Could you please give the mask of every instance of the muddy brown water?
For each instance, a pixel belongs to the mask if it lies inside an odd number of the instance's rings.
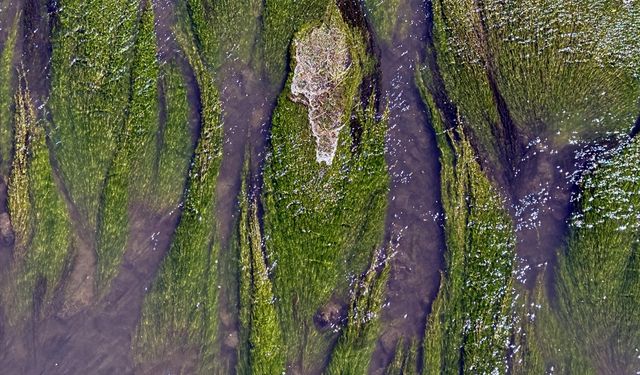
[[[425,329],[426,317],[439,285],[439,276],[443,266],[444,241],[441,216],[439,165],[437,146],[424,106],[415,83],[416,66],[422,63],[425,48],[428,23],[426,3],[416,0],[401,1],[398,16],[391,43],[378,42],[381,52],[380,66],[383,97],[387,99],[390,113],[387,141],[387,160],[390,167],[391,181],[387,217],[387,235],[393,243],[392,270],[387,290],[386,303],[382,313],[382,330],[370,369],[372,373],[381,373],[392,359],[399,340],[407,344],[412,340],[421,340]]]

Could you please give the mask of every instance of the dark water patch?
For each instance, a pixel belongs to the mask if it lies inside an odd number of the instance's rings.
[[[47,100],[50,89],[50,76],[52,48],[50,39],[53,23],[48,3],[37,0],[25,0],[22,11],[22,64],[24,64],[26,78],[32,96],[34,100],[35,107],[41,109]]]
[[[509,190],[508,200],[512,216],[516,227],[517,243],[517,253],[525,262],[525,267],[533,272],[526,275],[527,285],[533,287],[537,272],[545,264],[554,269],[558,252],[566,245],[570,217],[575,210],[574,201],[579,192],[579,183],[583,175],[592,169],[601,160],[630,138],[626,136],[618,136],[589,141],[558,143],[553,141],[553,136],[530,137],[529,142],[522,147],[522,153],[510,185],[505,188]],[[549,286],[553,281],[553,272],[547,272]]]
[[[264,151],[264,129],[268,122],[278,93],[248,66],[238,66],[234,68],[228,67],[222,70],[221,91],[221,103],[223,111],[224,134],[223,159],[220,170],[217,187],[217,200],[221,242],[224,246],[228,241],[231,229],[235,222],[233,214],[236,210],[236,199],[240,189],[240,180],[246,148],[255,149],[252,156],[252,161],[260,166]]]
[[[10,28],[15,19],[15,16],[19,10],[20,1],[11,1],[2,1],[0,4],[0,50],[4,49],[7,37],[10,33]]]
[[[640,115],[638,115],[638,117],[632,129],[631,130],[630,135],[629,133],[630,138],[634,138],[640,131]]]
[[[393,240],[392,269],[387,291],[387,304],[382,313],[382,332],[370,369],[374,373],[379,373],[393,359],[399,339],[409,342],[413,338],[421,339],[424,333],[426,318],[429,307],[437,292],[443,261],[442,255],[445,248],[441,220],[439,164],[439,153],[415,80],[416,69],[423,60],[427,39],[428,22],[426,5],[423,1],[409,0],[401,3],[396,24],[395,40],[391,43],[381,43],[381,85],[389,106],[389,126],[387,145],[387,160],[390,166],[391,186],[387,218],[387,234]]]
[[[524,266],[533,273],[524,275],[528,287],[534,287],[537,273],[540,265],[547,264],[551,266],[555,264],[557,251],[564,245],[565,237],[568,229],[567,220],[572,210],[571,197],[576,188],[571,179],[576,170],[576,166],[574,158],[575,147],[562,147],[555,149],[548,142],[543,142],[538,138],[529,144],[525,149],[524,155],[520,162],[511,186],[512,195],[508,201],[511,202],[511,213],[515,224],[517,243],[516,248],[518,256],[524,260]]]
[[[155,19],[155,28],[158,56],[161,63],[168,61],[175,56],[179,54],[179,47],[175,39],[174,31],[173,31],[177,23],[177,19],[175,11],[175,5],[172,0],[147,0],[152,1]]]

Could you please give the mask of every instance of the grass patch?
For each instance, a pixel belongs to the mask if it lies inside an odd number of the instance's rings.
[[[11,278],[15,286],[9,293],[11,299],[7,304],[10,325],[15,325],[24,320],[32,313],[36,319],[41,318],[44,311],[51,303],[55,289],[59,286],[61,276],[70,258],[70,236],[71,232],[70,221],[65,202],[58,192],[49,160],[49,150],[46,143],[44,128],[36,122],[35,111],[26,82],[19,85],[15,100],[16,104],[15,122],[16,126],[16,160],[22,161],[14,163],[14,168],[20,168],[12,172],[13,189],[10,190],[10,211],[13,219],[19,211],[31,229],[24,241],[29,245],[16,252],[13,271],[16,275]],[[15,190],[18,185],[21,190]]]
[[[19,12],[9,26],[7,36],[4,42],[2,50],[0,54],[0,173],[4,176],[9,174],[12,146],[12,114],[11,110],[13,91],[14,66],[13,61],[19,21],[21,20]]]
[[[280,83],[285,77],[287,65],[287,58],[290,44],[294,35],[303,25],[321,18],[325,12],[330,1],[326,0],[264,0],[263,29],[260,41],[261,53],[265,71],[268,78],[275,83]]]
[[[544,135],[563,145],[572,138],[585,139],[599,138],[611,132],[627,132],[637,115],[640,95],[639,60],[640,42],[632,36],[634,27],[640,20],[640,12],[637,5],[603,0],[542,1],[534,0],[507,3],[497,0],[484,1],[478,4],[472,1],[437,0],[433,2],[434,43],[438,56],[438,66],[443,77],[447,93],[469,124],[479,142],[494,160],[520,157],[505,149],[509,137],[518,136],[514,132],[526,136]]]
[[[640,169],[640,144],[636,138],[599,162],[593,171],[587,173],[580,183],[581,192],[575,213],[570,223],[570,232],[565,249],[560,252],[553,288],[554,294],[549,299],[553,308],[551,318],[541,321],[543,332],[553,332],[553,328],[560,328],[554,334],[565,338],[554,347],[555,351],[546,357],[548,363],[558,369],[583,373],[633,373],[640,365],[636,346],[640,339],[640,325],[637,318],[640,308],[638,294],[640,283],[638,252],[639,246],[640,184],[638,180]]]
[[[29,167],[30,161],[29,138],[31,131],[37,120],[37,116],[29,94],[26,88],[21,87],[22,82],[18,86],[18,91],[15,96],[14,133],[14,153],[8,185],[8,207],[15,238],[14,254],[20,258],[24,253],[31,238],[33,226],[31,214],[32,210],[29,187]],[[20,77],[23,82],[25,77]]]
[[[500,195],[481,169],[474,152],[461,126],[446,129],[440,112],[422,80],[418,75],[418,83],[422,90],[423,97],[431,112],[431,120],[434,127],[440,152],[442,201],[445,217],[445,233],[447,249],[445,254],[446,270],[442,276],[440,289],[428,321],[424,345],[424,372],[428,374],[455,373],[505,373],[507,369],[507,353],[511,332],[511,307],[513,299],[512,277],[515,253],[515,236],[513,226]]]
[[[341,331],[337,344],[332,353],[331,359],[325,374],[363,374],[367,373],[378,335],[380,325],[379,318],[383,303],[385,292],[390,270],[389,262],[382,259],[381,251],[374,251],[369,268],[361,279],[357,281],[351,296],[346,325]]]
[[[139,2],[134,0],[87,1],[81,0],[68,0],[59,10],[52,36],[52,78],[49,105],[53,121],[52,137],[62,176],[74,203],[90,228],[96,225],[100,197],[108,169],[114,157],[126,119],[131,95],[131,63],[134,59],[138,21]]]
[[[263,0],[225,0],[221,1],[203,0],[187,0],[186,5],[187,14],[190,20],[192,31],[198,48],[207,58],[207,63],[213,66],[221,65],[230,58],[234,60],[238,59],[244,63],[249,63],[251,59],[255,42],[259,35],[260,18],[262,14]]]
[[[280,374],[285,372],[285,357],[286,351],[274,298],[272,282],[269,276],[269,269],[263,247],[263,241],[257,211],[257,203],[247,195],[244,185],[240,197],[239,238],[240,292],[240,306],[241,340],[239,353],[238,374]]]
[[[185,177],[188,172],[190,160],[193,150],[190,119],[190,108],[188,100],[186,83],[180,67],[174,62],[170,62],[162,66],[160,81],[165,97],[166,124],[158,135],[158,142],[159,146],[157,160],[157,167],[154,174],[153,193],[156,207],[175,207],[181,201],[185,185]]]
[[[98,214],[96,246],[97,260],[96,286],[99,293],[107,292],[111,281],[117,274],[124,254],[128,235],[128,205],[131,198],[138,197],[143,198],[149,192],[154,153],[151,149],[155,146],[154,137],[158,121],[157,81],[158,77],[158,64],[156,56],[156,44],[154,28],[154,17],[151,3],[147,2],[142,11],[139,22],[139,30],[135,42],[131,76],[131,97],[128,104],[128,111],[123,128],[119,135],[113,159],[104,183]]]
[[[372,23],[380,40],[389,43],[393,41],[395,26],[399,19],[399,14],[400,0],[365,0],[364,5],[368,12],[368,16]]]
[[[133,345],[137,363],[163,360],[175,353],[196,353],[198,360],[196,367],[203,373],[210,373],[216,368],[215,343],[217,332],[217,287],[216,262],[219,245],[216,238],[217,226],[215,215],[215,190],[222,154],[222,130],[221,111],[216,87],[212,74],[206,67],[190,35],[178,32],[178,40],[194,72],[199,89],[201,130],[193,161],[189,171],[184,209],[167,256],[151,289],[145,300],[141,319]]]
[[[514,375],[541,374],[548,373],[549,368],[545,362],[545,357],[559,347],[557,338],[562,338],[562,328],[557,326],[550,327],[551,310],[545,295],[545,279],[544,274],[546,270],[546,265],[537,277],[535,287],[531,290],[521,284],[516,284],[517,293],[514,302],[514,324],[510,362],[510,370]],[[563,371],[559,373],[588,373],[583,371],[570,372]],[[579,356],[574,356],[575,361],[579,360]],[[545,327],[548,331],[543,330]]]
[[[348,36],[352,64],[344,80],[346,88],[344,92],[345,112],[342,116],[345,124],[351,121],[354,132],[353,138],[347,128],[340,131],[336,154],[331,165],[316,162],[316,145],[308,119],[307,106],[292,101],[290,97],[290,76],[273,115],[270,148],[264,172],[264,236],[268,257],[274,264],[273,281],[287,352],[288,363],[306,369],[318,365],[324,347],[328,349],[330,332],[323,333],[316,330],[312,317],[335,293],[345,295],[349,275],[357,275],[365,268],[370,252],[378,246],[382,238],[388,185],[388,173],[384,155],[384,138],[387,121],[377,119],[373,107],[362,108],[356,100],[363,76],[371,73],[373,63],[364,51],[364,43],[360,31],[349,27],[336,17],[338,11],[333,4],[327,12],[335,12],[331,22],[340,22],[340,27]]]
[[[405,346],[402,338],[398,343],[396,351],[393,360],[385,370],[385,375],[415,375],[419,374],[417,366],[418,362],[418,341],[413,340],[408,347]]]

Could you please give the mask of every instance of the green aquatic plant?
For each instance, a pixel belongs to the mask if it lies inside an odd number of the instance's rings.
[[[64,182],[68,189],[72,201],[77,207],[85,223],[92,229],[96,225],[102,190],[109,167],[113,159],[127,115],[130,96],[132,61],[138,32],[139,0],[86,1],[80,0],[68,0],[57,12],[51,39],[53,52],[51,60],[51,93],[48,105],[52,119],[51,137],[55,146],[54,150]]]
[[[190,167],[183,211],[169,250],[150,291],[146,297],[136,337],[133,344],[137,362],[161,361],[177,351],[195,353],[199,361],[194,365],[201,373],[209,373],[217,367],[215,359],[216,352],[214,344],[217,336],[217,300],[218,296],[216,263],[219,245],[217,237],[217,221],[215,215],[215,190],[222,154],[222,127],[221,110],[213,75],[206,67],[189,35],[179,34],[178,40],[194,72],[200,93],[200,114],[201,130],[193,161]]]
[[[398,343],[394,356],[393,361],[389,364],[385,370],[385,375],[415,375],[419,374],[417,365],[418,365],[418,340],[413,340],[407,348],[401,338]]]
[[[130,89],[131,94],[123,127],[118,136],[118,140],[101,195],[101,200],[98,212],[96,244],[97,263],[96,282],[97,290],[102,293],[106,292],[111,281],[117,273],[126,247],[129,229],[128,220],[128,205],[134,197],[145,198],[149,191],[154,156],[155,136],[158,120],[157,80],[158,76],[158,64],[156,56],[156,46],[153,9],[148,1],[141,13],[138,32],[135,42],[131,72],[132,76]]]
[[[398,18],[401,2],[400,0],[365,0],[364,3],[369,15],[369,17],[380,39],[386,42],[392,42],[393,34]]]
[[[640,143],[636,138],[600,160],[592,171],[586,173],[579,184],[580,188],[576,211],[572,217],[566,247],[560,252],[553,287],[554,295],[550,298],[557,326],[561,327],[566,339],[563,346],[558,346],[549,362],[557,368],[569,371],[576,368],[575,358],[583,358],[582,368],[590,368],[592,373],[627,373],[635,371],[640,365],[636,348],[639,339],[640,325],[637,318],[640,307],[638,300],[640,288],[640,276],[638,272],[638,253],[640,221],[640,186],[638,179],[640,164]]]
[[[207,63],[218,67],[231,57],[234,61],[238,59],[245,64],[250,62],[256,41],[259,36],[259,29],[263,6],[263,2],[259,0],[237,0],[233,1],[227,0],[222,1],[202,0],[188,0],[184,3],[186,7],[186,13],[189,19],[197,47],[207,58]]]
[[[29,194],[29,166],[30,162],[29,147],[29,135],[37,120],[37,116],[27,88],[21,87],[22,81],[18,86],[18,91],[15,96],[14,132],[14,154],[8,184],[8,208],[14,233],[15,241],[14,253],[19,257],[23,255],[25,251],[32,234],[31,202]],[[25,77],[20,77],[23,82]]]
[[[346,326],[341,329],[340,336],[336,345],[331,354],[329,365],[325,373],[330,374],[354,375],[367,373],[378,335],[380,324],[379,320],[383,304],[387,281],[389,277],[390,267],[388,260],[382,259],[384,255],[381,250],[373,252],[370,265],[362,278],[356,281],[351,296],[346,322]]]
[[[164,112],[166,116],[165,124],[159,129],[157,154],[152,183],[155,200],[155,206],[159,208],[175,208],[181,201],[185,185],[185,178],[187,174],[191,157],[193,153],[192,128],[190,121],[191,110],[188,99],[187,88],[184,76],[177,62],[173,61],[162,66],[160,72],[160,83],[164,97]]]
[[[272,120],[271,145],[264,172],[264,237],[268,256],[274,264],[273,282],[284,338],[288,345],[287,358],[290,365],[306,368],[319,366],[321,352],[328,349],[331,333],[317,330],[312,319],[315,313],[325,305],[334,294],[345,294],[348,274],[359,274],[365,266],[370,252],[379,245],[382,236],[388,184],[387,168],[384,156],[384,139],[386,121],[377,118],[372,102],[366,109],[359,104],[360,87],[364,76],[373,73],[373,62],[365,51],[362,31],[345,25],[336,6],[330,4],[324,22],[332,22],[345,36],[348,41],[351,63],[343,80],[344,84],[341,119],[345,125],[338,135],[336,152],[331,165],[316,160],[316,143],[309,120],[309,108],[304,104],[293,101],[291,97],[291,75],[278,101]],[[298,35],[305,35],[311,28],[322,27],[320,21],[304,27]],[[296,56],[294,42],[292,55]],[[295,61],[302,65],[306,61]]]
[[[285,78],[288,50],[294,34],[304,25],[309,22],[320,19],[325,12],[330,1],[326,0],[265,0],[263,15],[263,30],[259,42],[265,73],[272,82],[280,82]]]
[[[516,375],[537,374],[547,373],[550,368],[545,362],[545,357],[553,352],[555,348],[560,347],[559,340],[564,339],[562,327],[557,326],[557,321],[552,320],[551,310],[545,292],[545,281],[546,265],[537,271],[540,273],[536,276],[534,287],[530,288],[520,283],[515,283],[516,295],[514,299],[511,353],[509,360],[510,366],[510,372]],[[576,361],[580,361],[579,356],[575,356]]]
[[[606,136],[613,132],[628,132],[630,123],[637,117],[640,88],[638,57],[640,46],[632,31],[640,19],[640,9],[637,3],[604,0],[590,1],[529,0],[520,2],[439,0],[432,3],[433,39],[439,72],[442,76],[446,93],[459,110],[479,146],[493,164],[500,163],[507,168],[515,168],[520,156],[521,148],[532,136],[544,136],[561,146],[575,138],[591,140]]]
[[[424,345],[424,371],[429,374],[454,373],[504,373],[507,369],[508,348],[511,332],[511,309],[513,298],[513,275],[515,252],[515,232],[503,200],[495,187],[483,172],[462,126],[445,128],[444,115],[436,105],[429,89],[423,82],[422,76],[418,74],[418,83],[431,114],[430,118],[435,131],[440,155],[442,196],[445,236],[447,249],[445,253],[446,269],[442,275],[440,288],[427,323]],[[459,117],[457,123],[463,123]]]
[[[263,247],[263,241],[257,211],[257,203],[246,194],[246,187],[243,187],[240,197],[239,238],[240,296],[241,349],[239,354],[240,360],[237,371],[242,374],[279,374],[285,372],[285,356],[286,352],[278,317],[272,284],[268,271],[268,266]]]
[[[20,19],[21,21],[20,13],[18,13],[8,28],[8,33],[4,41],[0,55],[0,154],[0,173],[5,176],[9,173],[12,145],[12,125],[11,121],[12,117],[11,107],[13,94],[14,62],[14,54]]]
[[[6,304],[10,325],[17,325],[33,314],[35,319],[40,319],[43,313],[51,305],[54,293],[60,285],[62,275],[70,260],[70,220],[66,205],[55,182],[52,168],[49,162],[49,150],[46,142],[44,127],[37,121],[34,105],[26,81],[21,80],[15,97],[16,107],[15,119],[16,127],[16,146],[18,152],[13,167],[18,169],[12,172],[12,188],[9,193],[11,215],[15,221],[18,211],[24,223],[28,223],[29,230],[17,245],[21,246],[15,254],[12,271],[11,288],[3,293],[9,298]]]

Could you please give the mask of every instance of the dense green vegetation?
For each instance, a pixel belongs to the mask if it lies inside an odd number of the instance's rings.
[[[545,314],[537,325],[541,327],[540,340],[547,337],[553,338],[552,350],[545,353],[546,363],[564,373],[630,373],[636,370],[640,364],[636,346],[640,338],[640,324],[637,318],[640,307],[638,296],[640,289],[640,280],[637,249],[639,244],[640,186],[638,179],[640,164],[640,145],[636,139],[614,151],[585,175],[580,183],[581,192],[576,213],[572,219],[566,247],[560,253],[553,285],[553,294],[548,298],[553,309]]]
[[[111,284],[121,270],[138,279],[130,285],[134,298],[148,284],[135,332],[108,332],[105,339],[123,340],[138,372],[272,374],[292,373],[367,374],[381,331],[381,318],[393,257],[383,243],[389,174],[384,152],[389,113],[380,113],[379,79],[386,79],[396,90],[405,73],[381,71],[372,54],[405,40],[414,16],[397,17],[414,5],[400,0],[187,0],[161,4],[150,0],[63,0],[46,3],[0,1],[0,177],[7,183],[6,212],[0,212],[0,281],[0,339],[31,359],[63,341],[77,346],[61,328],[80,315],[81,327],[106,324],[140,307],[123,306],[120,281],[112,291]],[[631,373],[639,369],[640,314],[640,140],[623,138],[640,113],[640,2],[613,0],[431,0],[427,51],[428,70],[418,69],[417,81],[439,149],[441,199],[446,247],[440,287],[427,319],[424,340],[399,341],[384,374],[454,374]],[[506,182],[505,191],[518,187],[488,170],[516,171],[526,143],[535,137],[549,138],[554,149],[577,140],[612,141],[597,149],[604,154],[579,180],[566,243],[559,249],[557,265],[538,265],[533,289],[519,283],[529,269],[516,272],[514,227],[496,181]],[[223,157],[223,111],[218,90],[236,84],[252,100],[228,100],[231,115],[263,95],[264,113],[274,104],[264,166],[246,159],[231,242],[225,249],[226,226],[219,217],[216,190]],[[221,181],[236,195],[233,171],[241,155],[232,155]],[[247,108],[247,118],[228,125],[232,132],[257,126],[253,108]],[[48,67],[22,60],[35,50]],[[398,93],[395,111],[404,111],[406,88]],[[76,298],[72,291],[85,281],[91,290]],[[43,76],[30,92],[26,76]],[[145,253],[150,242],[168,253]],[[246,133],[231,133],[228,144],[236,143]],[[52,30],[30,30],[51,20]],[[145,256],[129,257],[122,268],[125,251]],[[276,104],[268,96],[281,90]],[[244,158],[262,152],[250,148]]]
[[[346,320],[346,326],[342,329],[336,346],[333,350],[326,374],[354,375],[367,373],[371,356],[375,347],[379,329],[379,317],[384,300],[384,294],[389,275],[390,267],[388,261],[383,259],[382,251],[374,251],[372,256],[369,268],[364,275],[361,280],[357,280],[352,292],[348,313]]]
[[[285,372],[285,347],[279,323],[271,279],[269,278],[268,266],[263,247],[263,241],[257,211],[257,204],[247,194],[245,185],[240,193],[240,212],[238,234],[240,277],[240,305],[241,343],[239,349],[238,374],[279,374]]]
[[[344,81],[347,88],[344,92],[345,112],[342,116],[346,124],[353,112],[352,124],[355,130],[353,136],[344,128],[339,134],[337,153],[331,165],[316,162],[316,142],[311,132],[306,105],[292,101],[289,95],[291,76],[279,99],[272,121],[271,146],[264,171],[264,237],[269,259],[274,263],[273,281],[281,325],[287,345],[287,359],[290,365],[306,368],[318,366],[323,347],[327,346],[330,332],[319,332],[311,319],[334,295],[344,295],[348,283],[347,275],[359,274],[364,268],[372,250],[378,246],[382,237],[387,191],[387,169],[384,157],[384,138],[386,122],[377,120],[373,106],[364,109],[358,104],[359,86],[364,76],[372,72],[372,59],[365,54],[361,31],[345,25],[336,7],[330,6],[324,22],[335,22],[348,35],[351,64]]]
[[[149,191],[154,154],[151,148],[155,146],[155,133],[158,121],[157,82],[158,76],[158,62],[156,56],[156,47],[153,10],[149,2],[147,2],[140,17],[138,34],[135,42],[133,60],[131,71],[131,90],[127,113],[122,129],[118,135],[114,153],[101,195],[101,203],[98,213],[96,253],[98,259],[97,263],[96,282],[98,291],[105,292],[111,280],[117,273],[126,246],[128,234],[128,206],[131,196],[144,198]]]
[[[536,277],[534,287],[530,289],[521,284],[516,284],[516,297],[514,301],[513,317],[514,325],[511,347],[512,351],[510,359],[510,372],[516,375],[537,374],[547,373],[544,357],[547,353],[552,353],[555,348],[559,347],[558,343],[565,338],[562,328],[553,323],[558,322],[550,320],[551,307],[545,297],[545,277],[546,265],[543,266]],[[576,361],[582,361],[582,358],[576,357]]]
[[[14,61],[13,60],[18,29],[20,18],[18,14],[8,28],[6,37],[3,42],[2,49],[0,55],[0,173],[4,176],[8,175],[12,143],[12,125],[11,121],[12,117],[11,108],[13,92]],[[3,9],[5,4],[2,3]]]
[[[579,139],[596,139],[612,131],[625,133],[637,115],[640,95],[639,65],[640,45],[633,31],[640,18],[640,6],[637,2],[629,3],[605,0],[538,1],[534,0],[507,3],[496,0],[478,2],[468,1],[437,0],[433,2],[433,39],[438,58],[438,66],[444,80],[447,94],[456,105],[483,149],[493,162],[502,161],[506,167],[513,167],[519,157],[518,152],[521,141],[528,142],[527,137],[543,135],[563,144],[575,137]]]
[[[199,50],[207,57],[210,64],[219,65],[224,63],[226,59],[232,58],[235,62],[236,58],[245,63],[249,63],[252,56],[254,45],[259,34],[260,19],[262,12],[263,2],[258,0],[242,0],[238,1],[228,0],[223,1],[203,0],[187,0],[185,3],[192,30]]]
[[[365,0],[364,3],[370,17],[369,17],[380,40],[387,42],[392,42],[393,34],[398,18],[398,14],[400,6],[400,0]]]
[[[137,361],[143,364],[149,361],[160,361],[170,358],[172,354],[193,353],[198,357],[198,363],[192,365],[204,373],[210,373],[216,367],[214,342],[217,334],[217,312],[216,263],[219,245],[217,238],[217,222],[215,216],[215,188],[222,156],[222,123],[219,100],[213,76],[205,64],[190,35],[178,32],[178,40],[196,77],[200,95],[200,134],[193,161],[190,167],[183,211],[169,250],[151,290],[146,298],[138,331],[133,345]]]
[[[126,118],[130,96],[131,64],[134,56],[139,4],[137,0],[90,1],[78,0],[67,0],[58,13],[52,37],[52,78],[49,105],[53,119],[52,137],[60,169],[73,201],[84,220],[91,227],[96,225],[100,196],[107,172],[113,158]]]
[[[309,22],[320,19],[326,11],[327,6],[330,2],[327,0],[266,0],[263,16],[263,29],[260,42],[262,57],[265,71],[269,79],[278,83],[285,77],[287,58],[290,45],[293,36],[301,27]]]
[[[185,179],[193,151],[192,133],[190,119],[190,110],[185,79],[180,68],[174,60],[162,66],[160,83],[164,96],[164,111],[166,117],[164,126],[160,128],[158,135],[158,145],[156,160],[157,164],[152,182],[154,203],[159,208],[175,208],[181,200],[185,185]]]
[[[439,137],[440,148],[454,149],[450,156],[442,155],[443,200],[448,248],[451,252],[451,210],[465,206],[462,201],[450,207],[447,198],[452,192],[448,164],[458,165],[472,149],[459,146],[465,139],[459,128],[473,135],[475,143],[491,160],[509,169],[515,169],[520,146],[533,136],[544,136],[561,145],[576,139],[594,140],[614,133],[626,133],[637,118],[640,89],[638,57],[640,46],[631,29],[640,19],[639,4],[608,1],[529,1],[514,3],[487,1],[481,2],[433,1],[434,30],[433,37],[438,72],[441,76],[448,96],[459,113],[455,123],[461,123],[446,143]],[[636,256],[638,219],[634,201],[637,191],[633,178],[637,147],[633,142],[617,155],[598,165],[579,185],[582,192],[577,213],[572,222],[566,250],[561,251],[551,296],[547,295],[543,276],[534,291],[522,289],[515,304],[513,345],[517,349],[509,361],[513,373],[540,373],[552,368],[561,373],[629,373],[638,365],[633,349],[638,339],[637,312],[634,302],[637,274]],[[435,301],[425,344],[425,369],[456,363],[455,357],[447,363],[431,356],[438,351],[429,341],[430,335],[445,343],[451,336],[432,316],[443,315],[449,321],[456,320],[441,296]],[[444,127],[443,116],[434,112],[435,104],[430,100],[435,127]],[[466,183],[472,188],[485,178],[475,175]],[[465,269],[465,265],[451,266],[455,259],[448,255],[448,269]],[[464,345],[453,344],[462,347],[465,369],[469,362]],[[448,287],[448,275],[443,279],[444,289]],[[470,229],[459,227],[458,233],[463,234]],[[493,336],[482,333],[486,343]],[[504,300],[503,312],[510,303]],[[493,236],[499,233],[493,224]]]
[[[385,375],[415,375],[419,374],[417,366],[418,364],[418,343],[415,339],[407,348],[403,340],[399,340],[393,360],[385,370]]]
[[[27,318],[33,312],[37,320],[49,306],[55,290],[59,287],[60,278],[70,258],[70,222],[65,203],[58,191],[49,160],[49,151],[45,139],[45,132],[42,124],[37,121],[30,93],[26,82],[21,80],[15,97],[16,109],[15,117],[16,137],[15,144],[17,152],[14,159],[9,192],[11,217],[22,220],[20,238],[16,249],[10,282],[11,287],[3,293],[9,300],[5,300],[10,324],[15,325]]]
[[[31,205],[29,194],[29,144],[28,139],[32,129],[37,121],[36,113],[26,88],[19,87],[18,92],[15,96],[14,137],[14,152],[8,184],[8,207],[11,217],[15,240],[14,254],[23,255],[29,240],[32,234]]]
[[[427,325],[424,347],[424,371],[429,374],[452,373],[505,373],[507,368],[507,349],[510,341],[511,308],[513,299],[512,278],[515,254],[515,233],[502,198],[482,170],[461,125],[461,118],[456,119],[460,125],[446,129],[443,115],[437,107],[429,90],[417,76],[430,112],[440,152],[442,200],[445,217],[446,269],[442,276],[440,290],[434,303]]]

